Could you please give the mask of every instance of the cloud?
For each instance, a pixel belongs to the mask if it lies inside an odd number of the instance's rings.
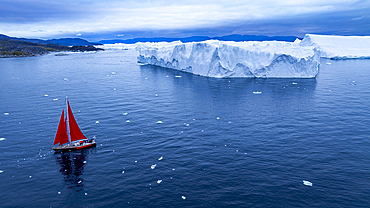
[[[366,1],[340,0],[333,1],[315,0],[306,1],[300,0],[289,0],[281,1],[263,0],[259,1],[253,0],[240,1],[220,0],[213,1],[209,0],[189,0],[175,1],[167,0],[129,1],[107,0],[103,1],[93,0],[66,0],[62,1],[38,0],[3,0],[0,10],[0,33],[5,33],[9,35],[41,37],[65,34],[92,33],[108,31],[157,30],[180,30],[219,27],[233,25],[243,22],[251,22],[295,18],[295,16],[310,14],[317,15],[334,12],[355,11],[361,8],[370,8],[370,3]]]

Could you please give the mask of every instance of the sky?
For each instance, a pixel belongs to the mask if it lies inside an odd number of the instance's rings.
[[[142,37],[175,37],[206,36],[213,37],[233,34],[250,35],[285,36],[293,36],[302,37],[306,34],[347,35],[370,35],[370,0],[250,0],[183,0],[179,1],[167,0],[37,0],[0,0],[0,34],[17,37],[51,39],[52,38],[77,37],[92,41],[97,41],[107,39],[126,39]]]

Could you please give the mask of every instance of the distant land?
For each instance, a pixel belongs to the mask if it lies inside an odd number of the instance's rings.
[[[99,43],[95,43],[89,42],[83,39],[79,38],[68,38],[52,39],[48,40],[36,39],[31,39],[23,38],[11,37],[1,34],[0,35],[0,39],[6,38],[7,39],[17,40],[30,42],[34,43],[45,44],[54,44],[68,46],[79,46],[98,45],[102,45]]]
[[[10,37],[5,35],[0,35],[0,58],[17,57],[26,57],[42,55],[52,52],[62,52],[71,51],[75,52],[80,51],[93,51],[104,50],[99,48],[96,48],[92,45],[98,45],[95,43],[91,43],[85,40],[77,38],[67,38],[47,40],[35,39],[31,39]]]
[[[139,42],[167,42],[180,41],[184,43],[191,42],[203,41],[212,39],[224,41],[238,41],[236,42],[245,41],[280,41],[293,42],[299,37],[293,36],[279,36],[247,35],[242,35],[235,34],[231,35],[218,37],[198,36],[194,36],[182,38],[168,38],[164,37],[144,38],[137,38],[122,40],[123,39],[104,40],[98,41],[98,43],[105,44],[113,44],[118,43],[133,44]]]

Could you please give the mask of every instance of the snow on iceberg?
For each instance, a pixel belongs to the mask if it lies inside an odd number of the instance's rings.
[[[320,58],[318,53],[313,46],[301,46],[299,41],[294,42],[268,41],[259,42],[255,41],[241,42],[209,40],[208,41],[187,43],[182,43],[178,41],[173,43],[145,43],[137,44],[136,50],[139,50],[138,62],[170,68],[203,76],[212,77],[237,77],[288,78],[312,78],[317,75]]]
[[[306,34],[304,38],[299,45],[305,47],[309,46],[316,47],[319,52],[321,57],[325,58],[336,59],[343,59],[366,58],[370,58],[370,36],[344,36],[324,35],[320,35]]]

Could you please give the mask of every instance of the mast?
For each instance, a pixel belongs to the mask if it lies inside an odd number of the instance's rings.
[[[70,145],[71,143],[70,131],[69,118],[68,99],[66,95],[66,120],[67,132],[69,143]]]

